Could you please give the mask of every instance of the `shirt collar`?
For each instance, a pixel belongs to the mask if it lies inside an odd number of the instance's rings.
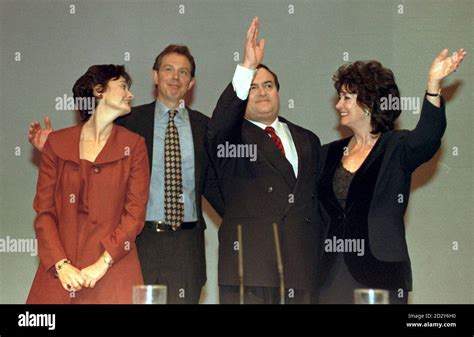
[[[271,125],[267,125],[263,123],[257,121],[247,120],[258,127],[264,130],[265,130],[266,127],[269,126],[274,128],[277,134],[280,132],[281,132],[281,121],[280,123],[278,116]]]
[[[156,98],[155,113],[155,119],[157,120],[161,120],[165,118],[167,119],[168,117],[168,112],[170,109],[163,103],[157,99]],[[186,107],[180,108],[182,107],[179,107],[175,110],[178,110],[178,114],[176,115],[175,119],[178,119],[189,120],[189,115],[188,111]]]

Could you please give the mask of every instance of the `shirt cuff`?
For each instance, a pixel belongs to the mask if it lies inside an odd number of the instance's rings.
[[[238,64],[235,71],[232,82],[233,87],[235,92],[239,99],[243,100],[247,100],[252,81],[256,71],[242,66]]]

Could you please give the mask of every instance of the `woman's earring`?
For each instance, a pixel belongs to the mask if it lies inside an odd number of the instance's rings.
[[[368,109],[364,109],[365,115],[368,116],[370,115],[370,113]]]

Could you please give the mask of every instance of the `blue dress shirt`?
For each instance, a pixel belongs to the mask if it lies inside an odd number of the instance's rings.
[[[168,111],[171,110],[158,100],[155,106],[153,152],[149,200],[147,206],[146,221],[165,221],[164,208],[164,174],[165,170],[164,163],[164,154],[165,136],[169,118]],[[178,112],[174,119],[179,135],[181,154],[182,177],[184,200],[184,222],[190,222],[197,221],[197,217],[195,187],[195,164],[193,139],[189,114],[186,108],[177,108]]]

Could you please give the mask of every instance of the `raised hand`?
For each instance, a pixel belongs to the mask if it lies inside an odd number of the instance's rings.
[[[257,43],[259,28],[259,18],[255,17],[252,21],[247,32],[246,41],[244,51],[244,59],[242,65],[247,68],[254,70],[261,63],[263,59],[265,46],[266,42],[265,39],[262,39]]]
[[[461,48],[450,56],[448,58],[448,49],[446,48],[435,58],[429,70],[428,78],[428,82],[434,84],[438,84],[441,80],[457,70],[463,59],[466,54],[465,50]]]
[[[52,127],[51,122],[48,116],[44,117],[45,128],[41,128],[40,122],[36,121],[31,123],[28,134],[28,140],[37,150],[41,152],[47,139],[49,135],[53,130]]]

